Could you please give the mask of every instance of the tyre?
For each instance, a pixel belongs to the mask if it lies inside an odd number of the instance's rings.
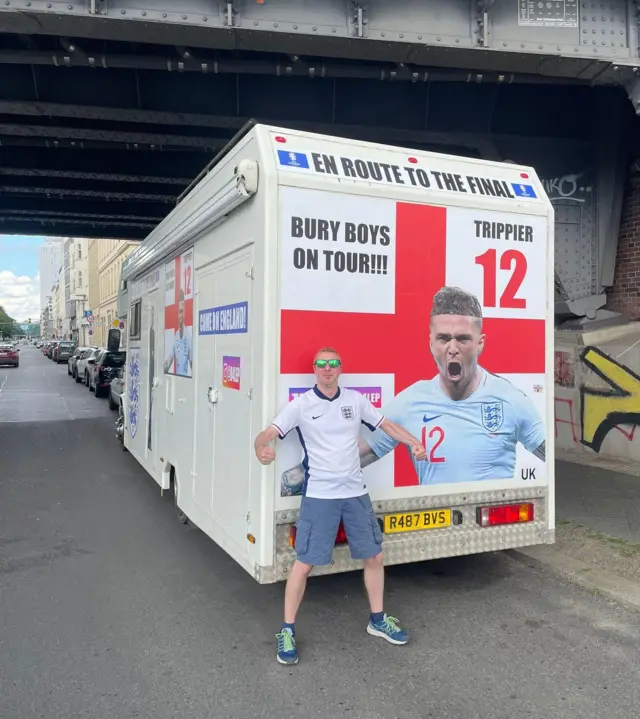
[[[82,379],[78,374],[76,370],[74,377],[76,383],[81,383],[82,381]]]
[[[119,405],[114,402],[113,400],[111,391],[109,391],[108,398],[108,405],[110,410],[117,410]]]
[[[68,376],[72,376],[72,373],[70,369],[69,370],[69,366],[67,366],[68,372]]]
[[[180,522],[181,523],[186,525],[189,521],[187,516],[180,508],[178,503],[179,489],[177,478],[175,471],[174,470],[173,476],[173,480],[172,484],[174,505],[177,517]]]

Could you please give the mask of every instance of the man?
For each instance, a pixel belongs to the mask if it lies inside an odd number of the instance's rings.
[[[341,520],[344,526],[352,558],[364,560],[364,580],[370,602],[371,614],[367,628],[368,633],[381,637],[394,644],[405,645],[409,637],[393,617],[383,612],[384,567],[382,557],[382,534],[363,480],[358,447],[359,430],[362,423],[372,431],[382,427],[389,437],[410,447],[415,461],[425,459],[425,451],[418,440],[400,427],[382,416],[364,396],[355,391],[338,387],[338,381],[342,371],[342,362],[337,352],[329,347],[317,352],[313,363],[316,380],[314,388],[299,396],[285,407],[270,426],[255,438],[255,452],[260,462],[266,466],[275,460],[275,450],[268,444],[279,436],[282,440],[293,429],[297,430],[304,453],[305,480],[295,545],[297,558],[290,572],[285,591],[284,623],[278,636],[277,659],[281,664],[296,664],[298,660],[295,632],[295,618],[303,597],[308,576],[314,565],[328,565],[331,561],[336,537]]]
[[[421,439],[427,451],[427,462],[413,463],[421,484],[449,483],[513,478],[516,460],[516,447],[518,442],[540,459],[545,460],[545,428],[530,398],[507,380],[483,369],[478,363],[486,338],[482,331],[482,312],[479,300],[473,295],[456,287],[443,287],[434,295],[430,326],[430,348],[438,369],[438,374],[430,380],[418,381],[401,392],[385,407],[385,415]],[[394,449],[398,442],[380,427],[374,434],[360,439],[360,450],[363,466],[367,466]],[[505,347],[505,352],[527,352],[525,347]]]
[[[185,303],[184,292],[182,289],[179,296],[178,313],[179,328],[174,337],[173,344],[170,355],[165,362],[164,367],[164,373],[170,373],[172,364],[175,363],[175,375],[191,377],[192,359],[192,350],[190,338],[184,323],[185,315]]]

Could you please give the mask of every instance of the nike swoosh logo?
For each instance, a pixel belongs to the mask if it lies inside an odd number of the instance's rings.
[[[427,423],[434,420],[438,418],[443,415],[436,415],[432,417],[428,417],[425,415],[424,414],[423,421],[425,423]]]
[[[316,416],[312,416],[312,419],[315,420],[323,416],[324,415],[320,415]]]

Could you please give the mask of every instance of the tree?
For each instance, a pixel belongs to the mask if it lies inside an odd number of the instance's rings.
[[[0,334],[4,337],[11,337],[20,333],[20,329],[13,318],[8,315],[2,306],[0,306]]]

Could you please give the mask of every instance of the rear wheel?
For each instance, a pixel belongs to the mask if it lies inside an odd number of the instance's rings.
[[[172,486],[174,505],[176,513],[178,519],[181,523],[186,525],[189,521],[187,516],[180,508],[178,503],[179,495],[179,487],[178,483],[177,476],[174,469],[172,469]]]

